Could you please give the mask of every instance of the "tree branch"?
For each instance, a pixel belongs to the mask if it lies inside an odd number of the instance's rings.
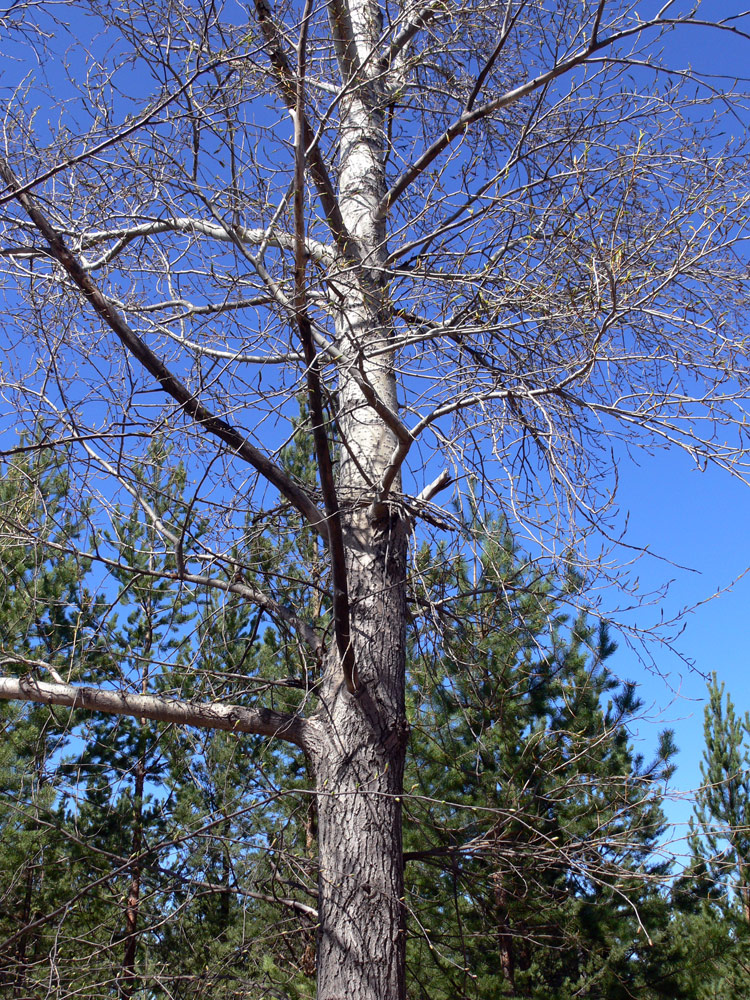
[[[42,682],[29,674],[20,678],[0,677],[0,700],[20,700],[138,718],[206,729],[282,738],[305,749],[305,720],[301,717],[264,708],[250,709],[243,706],[223,704],[218,702],[201,704],[153,695],[139,695],[87,686]],[[9,657],[0,661],[0,665],[15,661]]]
[[[449,10],[440,0],[432,0],[422,7],[419,11],[410,13],[406,17],[406,22],[393,39],[386,53],[381,61],[381,66],[385,69],[389,67],[412,41],[423,27],[434,17]]]
[[[360,257],[357,246],[345,226],[336,195],[324,161],[314,137],[314,133],[305,115],[300,123],[306,149],[306,158],[330,229],[337,246],[348,259],[358,261]],[[297,103],[296,82],[285,53],[280,33],[273,21],[267,0],[254,0],[254,6],[276,78],[278,90],[288,110],[296,112]]]
[[[204,235],[223,242],[233,242],[237,240],[252,245],[264,244],[281,249],[294,250],[296,243],[294,236],[283,233],[269,233],[267,229],[233,226],[231,235],[222,225],[205,220],[187,217],[162,218],[129,227],[117,227],[90,233],[80,240],[79,249],[84,250],[110,239],[117,240],[116,247],[106,253],[106,262],[113,258],[123,246],[135,239],[168,232],[193,233]],[[320,241],[309,239],[305,243],[305,252],[319,262],[331,262],[335,256],[331,247]],[[97,262],[90,267],[96,266],[101,262]]]
[[[356,667],[350,629],[350,614],[345,550],[342,526],[325,418],[319,360],[315,347],[312,325],[307,312],[304,200],[305,188],[305,145],[303,125],[305,114],[305,74],[307,31],[313,0],[307,0],[303,16],[297,55],[296,103],[294,115],[295,170],[294,187],[295,259],[294,312],[305,356],[307,392],[313,439],[329,533],[329,553],[332,581],[332,602],[334,633],[347,689],[353,694],[356,688]]]
[[[334,43],[338,58],[341,75],[346,84],[355,78],[361,69],[348,6],[340,0],[329,0],[328,8]]]
[[[663,27],[671,23],[657,18],[615,32],[603,39],[593,38],[575,54],[533,78],[505,93],[459,115],[453,122],[414,162],[405,168],[382,199],[377,209],[377,218],[382,219],[387,215],[395,202],[413,182],[418,177],[427,169],[438,156],[473,124],[493,113],[507,107],[583,64],[596,53],[617,43],[651,28]]]
[[[48,244],[52,255],[60,264],[100,317],[115,333],[125,347],[157,381],[163,390],[178,403],[183,411],[207,431],[226,444],[265,478],[299,511],[324,539],[328,540],[328,528],[325,516],[302,488],[266,455],[254,446],[237,430],[225,420],[209,411],[134,331],[96,284],[74,255],[69,251],[60,235],[48,221],[31,196],[22,192],[14,173],[5,159],[0,156],[0,174],[9,186],[17,192],[18,200]]]
[[[90,158],[97,156],[112,146],[121,142],[153,121],[174,101],[189,90],[200,77],[213,71],[222,64],[231,63],[237,58],[233,54],[216,59],[197,69],[188,77],[182,81],[175,91],[166,95],[141,116],[128,124],[125,124],[112,135],[91,147],[85,149],[75,155],[66,157],[63,162],[56,164],[20,186],[14,186],[5,179],[11,189],[9,193],[0,195],[0,205],[13,200],[20,194],[27,194],[34,188],[62,172]]]

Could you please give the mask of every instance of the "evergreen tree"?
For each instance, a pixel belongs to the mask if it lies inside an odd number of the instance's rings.
[[[664,978],[673,982],[673,996],[690,1000],[733,1000],[750,994],[750,919],[748,888],[750,845],[748,822],[750,818],[750,742],[750,719],[738,717],[729,693],[714,673],[708,687],[708,701],[704,711],[705,746],[701,768],[702,783],[697,793],[689,841],[693,857],[672,891],[672,918],[661,941],[659,963]]]
[[[704,727],[705,747],[701,770],[702,783],[696,796],[695,820],[692,826],[691,842],[695,855],[704,860],[708,874],[722,890],[721,898],[729,908],[737,907],[746,923],[750,924],[750,715],[741,718],[737,715],[730,695],[714,673],[708,688],[708,702],[704,711]]]
[[[408,860],[411,993],[416,997],[600,996],[615,1000],[645,986],[650,928],[666,917],[658,886],[665,869],[653,855],[663,821],[657,792],[673,750],[667,736],[649,769],[633,752],[627,727],[640,710],[633,686],[617,684],[605,664],[615,650],[607,631],[563,611],[578,583],[542,575],[526,564],[503,527],[489,529],[475,580],[465,555],[453,559],[445,572],[445,553],[422,550],[419,566],[423,589],[412,594],[415,615],[440,617],[440,629],[412,631],[409,667],[409,706],[414,767],[407,776],[405,848]],[[140,720],[102,718],[78,729],[87,744],[80,758],[68,758],[65,773],[80,775],[79,790],[48,795],[68,865],[50,876],[61,899],[80,895],[86,902],[65,916],[61,949],[71,970],[60,998],[83,988],[104,996],[138,996],[139,982],[148,974],[149,996],[220,1000],[241,995],[313,996],[317,877],[317,806],[306,767],[276,741],[237,739],[230,733],[191,733]],[[142,472],[140,502],[119,516],[120,530],[109,544],[143,569],[135,580],[114,571],[121,621],[100,607],[99,652],[135,689],[199,698],[250,700],[263,688],[272,707],[291,712],[316,688],[320,663],[291,641],[284,622],[259,613],[236,593],[194,590],[190,620],[153,571],[169,573],[176,553],[159,547],[149,525],[158,517],[187,539],[207,529],[184,526],[188,503],[167,506],[160,497],[181,495],[181,483],[161,484],[158,453]],[[281,512],[272,536],[248,523],[244,543],[226,556],[226,580],[255,585],[270,571],[287,579],[286,602],[313,618],[325,612],[322,561],[314,535],[290,531]],[[303,414],[285,460],[305,479],[310,447]],[[99,666],[93,661],[78,676],[96,678]]]
[[[641,709],[632,684],[619,685],[605,665],[615,648],[604,625],[595,629],[582,616],[569,622],[562,611],[576,580],[557,583],[525,566],[508,534],[499,529],[496,543],[485,548],[478,577],[470,580],[465,559],[456,559],[453,581],[429,568],[445,561],[422,552],[423,605],[452,620],[448,642],[413,650],[411,681],[414,771],[410,774],[407,837],[414,929],[410,953],[416,995],[440,996],[617,997],[631,996],[643,969],[647,927],[665,919],[665,903],[658,889],[668,868],[656,853],[664,823],[659,787],[670,772],[674,748],[670,733],[663,734],[655,762],[648,769],[633,750],[628,728]]]
[[[65,791],[66,773],[58,766],[71,745],[78,717],[75,712],[20,703],[0,706],[0,841],[0,939],[0,983],[12,996],[25,997],[54,970],[60,982],[75,978],[72,969],[49,961],[59,944],[54,914],[75,896],[68,860],[70,845],[62,825],[58,802]],[[0,657],[4,665],[19,665],[29,685],[47,677],[40,670],[40,661],[65,681],[79,680],[103,655],[97,629],[101,608],[84,585],[88,567],[67,553],[84,529],[86,509],[73,518],[66,503],[68,482],[60,462],[42,456],[31,462],[26,456],[27,440],[21,440],[18,456],[3,469],[0,478]]]

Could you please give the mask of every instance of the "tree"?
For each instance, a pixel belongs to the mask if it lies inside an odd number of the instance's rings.
[[[263,962],[274,952],[280,908],[309,934],[314,911],[308,902],[287,900],[281,877],[273,873],[266,893],[253,890],[259,879],[257,851],[284,810],[259,818],[255,802],[273,802],[272,780],[290,788],[288,755],[277,758],[276,744],[239,747],[234,733],[215,733],[200,741],[142,719],[85,716],[21,703],[3,710],[4,745],[0,757],[0,819],[4,845],[0,881],[4,910],[0,978],[21,997],[55,984],[55,995],[132,996],[142,982],[158,996],[236,996],[236,990],[264,988]],[[0,496],[7,527],[17,514],[38,535],[34,546],[8,539],[3,549],[3,651],[10,661],[36,667],[64,671],[69,679],[92,683],[116,673],[139,690],[150,676],[159,689],[188,691],[195,670],[217,688],[229,677],[257,684],[258,673],[276,677],[286,658],[271,630],[256,644],[259,615],[232,595],[226,603],[210,593],[191,608],[198,622],[187,620],[167,581],[149,575],[162,558],[149,520],[140,506],[118,512],[113,548],[143,572],[123,578],[115,566],[111,573],[127,612],[121,615],[111,600],[91,600],[89,591],[104,586],[88,566],[54,551],[47,563],[42,539],[52,531],[55,548],[65,552],[78,528],[59,513],[66,479],[24,459],[0,481]],[[138,477],[140,497],[150,496],[161,517],[166,517],[165,502],[182,505],[184,481],[179,468],[164,482],[165,452],[158,442],[150,446]],[[266,557],[279,559],[287,544],[280,538],[277,552],[264,545]],[[288,980],[287,972],[276,968],[275,979]]]
[[[605,665],[616,649],[604,624],[594,628],[583,616],[569,622],[562,611],[575,579],[556,581],[531,570],[501,526],[482,555],[481,575],[473,581],[461,561],[447,574],[443,562],[424,550],[418,562],[429,606],[440,608],[448,592],[455,590],[450,626],[440,630],[440,643],[427,641],[429,627],[421,626],[407,664],[412,735],[406,785],[411,794],[405,831],[409,896],[417,927],[431,929],[429,936],[414,932],[410,947],[411,995],[436,998],[457,996],[598,997],[641,996],[649,960],[647,942],[668,916],[662,891],[669,865],[658,848],[664,824],[660,795],[674,752],[670,731],[663,733],[657,758],[648,768],[633,751],[629,729],[641,709],[633,684],[620,684]]]
[[[708,688],[709,699],[704,711],[705,748],[701,769],[702,784],[696,793],[695,820],[692,829],[691,844],[696,858],[704,859],[707,877],[719,888],[727,906],[738,907],[746,924],[750,924],[750,754],[750,717],[747,713],[744,719],[738,718],[731,698],[714,673]]]
[[[558,610],[577,581],[569,578],[561,585],[531,569],[501,527],[489,529],[477,581],[462,556],[446,562],[424,546],[418,561],[425,609],[439,608],[449,593],[455,595],[449,629],[412,623],[407,668],[410,757],[406,830],[407,904],[414,919],[408,971],[411,993],[428,983],[430,995],[564,995],[582,990],[612,997],[626,989],[640,993],[649,952],[640,955],[638,930],[665,923],[665,904],[657,892],[663,864],[653,852],[661,822],[655,769],[645,772],[628,747],[627,725],[638,706],[630,685],[620,690],[603,663],[615,651],[604,627],[594,631],[582,618],[571,626]],[[178,730],[103,716],[69,729],[70,739],[86,748],[57,768],[68,777],[66,801],[36,824],[28,817],[23,842],[46,846],[67,864],[45,866],[45,899],[63,902],[61,920],[37,901],[34,917],[45,933],[34,949],[34,982],[45,983],[55,966],[65,968],[61,997],[83,989],[128,996],[139,981],[157,996],[227,996],[276,984],[288,992],[305,986],[312,962],[310,900],[315,901],[315,803],[289,795],[307,776],[277,743],[240,747],[231,733],[195,740]],[[258,642],[255,615],[236,598],[207,601],[186,630],[167,628],[179,618],[164,589],[146,576],[133,583],[128,616],[104,628],[107,657],[140,687],[145,673],[161,668],[160,685],[190,684],[193,663],[218,686],[228,677],[279,677],[283,652],[271,630]],[[130,517],[121,512],[117,549],[132,549],[145,532],[138,509]],[[164,490],[157,446],[149,476],[139,475],[143,494],[151,482],[162,496],[180,497],[180,487]],[[50,723],[31,719],[17,731],[25,746],[36,745]],[[47,783],[50,806],[58,784],[50,761]],[[270,848],[268,865],[252,858],[261,843]],[[9,799],[16,794],[12,775],[0,785]],[[278,805],[260,812],[251,803],[263,798]],[[284,558],[284,534],[271,557]],[[65,906],[70,898],[86,898],[85,907]],[[605,714],[602,694],[616,694]],[[8,970],[26,969],[20,955]]]
[[[104,716],[91,722],[86,733],[87,746],[76,767],[86,784],[83,804],[75,803],[71,819],[79,846],[79,879],[96,882],[112,856],[129,859],[117,868],[119,879],[128,881],[118,929],[118,916],[109,937],[122,947],[121,965],[113,977],[118,986],[118,995],[128,1000],[137,990],[136,960],[142,920],[145,844],[164,838],[162,809],[150,799],[149,787],[165,766],[165,754],[160,745],[164,735],[145,719]],[[115,536],[108,541],[129,570],[112,569],[113,582],[121,585],[121,600],[127,609],[125,623],[110,622],[108,666],[85,679],[105,682],[116,672],[123,682],[145,693],[149,690],[149,674],[155,669],[162,673],[170,663],[190,616],[183,611],[181,594],[175,595],[169,581],[159,577],[159,570],[174,572],[174,555],[160,552],[153,523],[138,506],[116,513]],[[166,476],[161,475],[168,461],[158,440],[149,446],[143,468],[135,468],[134,485],[141,496],[147,489],[154,498],[152,513],[162,521],[170,516],[170,504],[181,503],[185,476],[179,464]],[[109,894],[118,880],[115,876],[106,887]]]
[[[664,923],[655,943],[654,961],[646,982],[655,995],[690,1000],[726,1000],[747,994],[750,983],[750,966],[747,960],[750,929],[747,912],[747,818],[748,799],[746,739],[749,719],[738,718],[731,698],[714,673],[708,686],[708,700],[704,712],[705,745],[701,767],[703,783],[697,791],[689,841],[692,857],[672,886],[669,921]]]
[[[53,945],[49,924],[38,918],[67,906],[75,895],[66,852],[70,845],[61,829],[59,802],[67,790],[66,775],[56,766],[71,744],[77,714],[21,703],[4,705],[0,716],[3,738],[0,754],[0,832],[3,847],[0,868],[0,897],[2,901],[0,984],[14,997],[28,996]],[[21,664],[31,677],[44,669],[54,678],[77,679],[79,669],[93,669],[104,653],[94,628],[102,608],[85,587],[86,565],[64,550],[73,545],[83,526],[80,509],[72,519],[64,508],[69,485],[58,458],[47,453],[31,463],[25,456],[0,478],[0,504],[4,525],[23,523],[24,531],[20,538],[5,530],[0,547],[0,655],[5,663]],[[76,978],[68,969],[61,979],[67,983]]]
[[[73,686],[22,675],[0,677],[0,696],[281,739],[306,757],[316,798],[319,865],[317,972],[320,999],[404,997],[405,921],[402,836],[403,780],[408,733],[405,694],[406,626],[413,568],[409,538],[432,529],[461,549],[468,544],[455,519],[432,502],[453,481],[536,539],[542,552],[569,561],[598,527],[610,535],[616,448],[665,445],[739,473],[746,450],[744,309],[747,149],[730,134],[743,99],[670,62],[670,38],[679,31],[745,39],[739,8],[712,24],[698,9],[615,0],[547,6],[534,0],[380,5],[371,0],[231,5],[134,2],[122,7],[93,1],[74,5],[16,4],[3,15],[16,87],[6,94],[2,253],[10,344],[2,388],[16,421],[54,422],[43,448],[70,447],[70,500],[91,506],[85,556],[136,579],[152,570],[126,563],[102,534],[128,494],[151,521],[166,559],[153,572],[183,594],[232,593],[266,617],[291,662],[302,663],[300,698],[214,695],[197,670],[186,700],[159,687]],[[192,496],[166,523],[137,480],[145,442],[160,434],[186,464]],[[299,478],[282,457],[302,391],[307,399],[315,451],[315,482]],[[279,524],[299,535],[311,556],[301,580],[287,580],[288,565],[259,555]]]

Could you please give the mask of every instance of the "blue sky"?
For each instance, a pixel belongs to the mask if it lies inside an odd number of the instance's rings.
[[[610,663],[617,675],[638,681],[647,716],[636,737],[647,758],[660,728],[673,727],[679,749],[678,768],[671,785],[676,794],[666,809],[679,837],[691,813],[689,797],[682,794],[700,784],[700,762],[704,747],[703,720],[707,678],[714,670],[725,684],[740,715],[750,710],[749,662],[747,632],[750,621],[750,573],[743,577],[750,566],[750,487],[717,469],[699,470],[685,454],[660,452],[653,455],[637,454],[638,465],[622,462],[618,498],[623,516],[628,515],[630,543],[648,547],[655,557],[644,556],[636,566],[643,594],[672,581],[664,599],[639,611],[634,620],[643,628],[684,612],[683,629],[671,650],[665,646],[649,649],[655,665],[649,669],[623,643]],[[723,32],[697,29],[671,35],[664,61],[676,68],[692,68],[709,77],[719,91],[728,88],[730,80],[750,77],[749,41]],[[704,0],[699,11],[706,19],[727,17],[731,11],[741,6],[724,0]],[[739,131],[749,115],[737,107]]]
[[[706,698],[706,678],[714,670],[725,683],[739,713],[750,710],[747,631],[750,618],[750,574],[741,578],[750,564],[748,529],[750,522],[750,488],[718,470],[697,471],[686,455],[664,453],[643,460],[640,467],[623,465],[619,499],[624,512],[629,512],[630,538],[672,563],[646,556],[637,564],[642,593],[654,590],[666,581],[672,581],[665,598],[637,613],[636,620],[642,628],[684,612],[683,630],[674,643],[675,653],[665,646],[650,649],[656,668],[648,669],[623,644],[610,662],[618,676],[637,680],[648,715],[637,736],[647,757],[654,744],[657,730],[668,726],[674,729],[679,750],[678,770],[671,784],[676,793],[693,789],[700,781],[699,765],[703,749],[703,708]],[[668,803],[668,815],[681,833],[691,811],[689,800],[680,794]],[[694,665],[683,662],[678,652]]]

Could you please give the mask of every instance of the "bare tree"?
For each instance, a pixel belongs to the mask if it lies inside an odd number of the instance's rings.
[[[0,696],[269,736],[289,741],[308,757],[317,795],[319,828],[318,995],[323,1000],[404,997],[405,920],[401,815],[407,729],[404,689],[410,539],[425,527],[449,535],[453,518],[433,502],[450,485],[521,527],[550,556],[584,555],[589,534],[610,532],[617,455],[632,446],[683,448],[698,465],[714,464],[745,477],[747,365],[744,333],[748,154],[742,140],[744,100],[728,79],[701,79],[669,58],[673,35],[744,39],[746,17],[731,3],[719,24],[701,17],[701,4],[628,0],[377,3],[373,0],[191,5],[178,1],[19,4],[3,13],[6,55],[2,210],[6,349],[2,387],[9,423],[30,428],[44,448],[73,445],[73,493],[91,513],[90,558],[122,570],[122,558],[96,539],[126,493],[143,506],[174,558],[174,588],[214,588],[242,596],[323,666],[298,712],[72,685],[55,673],[43,682],[24,671],[0,678]],[[258,537],[290,507],[315,532],[326,555],[318,609],[287,606],[285,581],[267,567],[231,563],[238,538]],[[137,488],[134,466],[154,435],[162,435],[189,464],[194,497],[180,525],[163,523]],[[317,472],[314,486],[301,481],[282,460],[300,393],[310,414]],[[199,515],[212,525],[198,540],[192,527]]]

